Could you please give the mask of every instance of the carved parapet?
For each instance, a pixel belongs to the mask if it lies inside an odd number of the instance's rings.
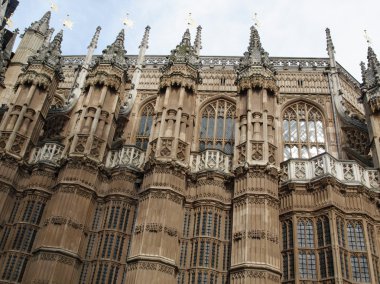
[[[135,168],[140,170],[144,169],[143,168],[145,156],[145,152],[139,148],[135,146],[130,145],[127,145],[123,146],[120,150],[114,151],[110,151],[107,156],[106,167],[110,168],[121,167],[125,166]]]
[[[55,166],[59,166],[60,159],[62,158],[62,153],[64,148],[62,145],[54,143],[46,143],[41,147],[37,147],[32,150],[29,162],[30,164],[45,163],[53,164]]]
[[[232,162],[232,156],[226,154],[219,150],[206,150],[199,153],[192,153],[190,157],[191,172],[195,172],[206,171],[210,170],[213,171],[219,171],[227,174],[231,174]]]
[[[314,179],[319,179],[326,176],[330,176],[334,177],[342,183],[350,185],[361,185],[373,190],[379,191],[379,174],[378,170],[363,167],[354,161],[347,161],[337,160],[328,153],[324,153],[308,160],[304,159],[292,159],[282,163],[281,166],[281,170],[280,179],[283,184],[290,182],[303,182],[308,183]]]

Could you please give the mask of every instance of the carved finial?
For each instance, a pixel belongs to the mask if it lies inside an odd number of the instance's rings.
[[[127,67],[125,56],[126,52],[124,46],[124,44],[125,32],[123,28],[119,33],[115,41],[104,50],[103,49],[103,54],[100,60],[104,62],[113,62],[119,65],[121,68],[126,69]]]
[[[363,83],[366,84],[366,69],[365,64],[362,60],[360,63],[361,68],[361,72]]]
[[[250,51],[254,50],[255,49],[260,49],[262,48],[260,38],[258,31],[255,27],[256,26],[251,26],[250,31],[250,43],[248,49]]]
[[[335,48],[332,40],[331,33],[329,28],[326,28],[326,49],[329,57],[329,61],[330,67],[331,68],[333,69],[337,67],[337,65],[335,59]]]
[[[191,38],[189,29],[187,28],[182,38],[181,45],[186,46],[191,46]]]
[[[44,44],[43,42],[43,47],[45,47],[49,46],[51,39],[52,36],[55,30],[54,28],[50,28],[52,29],[48,29],[45,39]]]
[[[29,58],[28,63],[31,64],[42,64],[48,66],[53,69],[54,69],[60,80],[63,80],[63,76],[61,62],[61,45],[63,38],[63,29],[58,33],[57,33],[52,42],[48,46],[44,46],[38,51],[36,55]]]
[[[61,45],[63,38],[63,30],[61,29],[56,35],[50,45],[50,47],[52,51],[52,53],[55,52],[61,54]]]
[[[255,67],[259,66],[270,69],[274,73],[274,68],[269,58],[269,56],[262,46],[260,38],[258,31],[255,26],[251,26],[250,31],[250,38],[249,42],[248,51],[244,53],[244,57],[242,58],[238,67],[238,72],[243,72],[238,76],[244,76],[242,75],[244,72],[245,76],[250,72],[257,72],[250,67]]]
[[[367,31],[368,30],[364,30],[364,36],[369,47],[370,46],[372,45],[372,40],[369,35]]]
[[[377,84],[380,84],[380,64],[374,51],[370,45],[368,48],[368,56],[367,54],[368,62],[368,69],[369,73],[372,73],[374,77]]]
[[[143,38],[139,47],[140,48],[146,48],[147,50],[148,46],[149,36],[150,29],[151,29],[149,25],[147,26],[146,26]]]
[[[125,31],[123,28],[119,33],[114,43],[113,44],[113,45],[118,47],[124,49],[125,32]]]
[[[48,31],[49,27],[50,20],[51,16],[51,11],[49,11],[45,13],[40,20],[35,22],[31,24],[30,29],[31,29],[35,30],[44,34]]]
[[[99,37],[101,29],[101,28],[99,25],[96,29],[96,31],[93,37],[89,46],[87,47],[89,48],[97,49],[95,48],[97,48],[97,44]]]
[[[194,43],[194,47],[198,56],[199,56],[200,52],[201,48],[202,50],[201,39],[201,35],[202,27],[199,25],[197,28],[196,38],[195,39]]]
[[[331,35],[330,30],[329,28],[326,28],[326,35],[327,45],[327,49],[328,51],[330,47],[331,50],[334,50],[334,46],[333,44]]]

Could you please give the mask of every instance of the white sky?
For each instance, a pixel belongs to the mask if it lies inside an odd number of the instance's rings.
[[[73,30],[65,30],[62,50],[65,55],[85,54],[89,42],[98,24],[102,27],[97,53],[101,53],[104,48],[113,41],[123,25],[122,20],[128,12],[135,26],[127,30],[126,47],[128,54],[136,54],[146,25],[151,26],[148,54],[165,55],[179,43],[186,26],[187,13],[191,12],[197,24],[203,25],[201,55],[227,55],[240,56],[247,49],[249,37],[249,28],[253,23],[253,14],[257,12],[260,22],[259,30],[264,48],[269,52],[270,56],[307,57],[326,57],[325,28],[330,27],[335,47],[337,60],[353,75],[361,81],[359,62],[366,59],[367,46],[363,30],[367,29],[372,41],[372,46],[380,57],[380,31],[379,26],[380,0],[224,0],[52,0],[59,6],[59,12],[53,12],[51,24],[57,31],[62,27],[62,23],[68,13],[74,24]],[[22,31],[34,21],[40,18],[50,7],[50,0],[22,0],[13,17],[14,28],[18,27]],[[195,26],[192,30],[192,40],[195,35]]]

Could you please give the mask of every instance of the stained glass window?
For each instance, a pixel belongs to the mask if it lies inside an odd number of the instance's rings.
[[[284,151],[284,159],[286,160],[292,158],[303,158],[307,159],[325,152],[326,147],[325,142],[325,137],[323,119],[321,112],[315,107],[305,102],[299,102],[294,104],[293,104],[286,108],[283,114],[283,129]]]
[[[207,149],[218,149],[223,151],[228,154],[232,154],[233,150],[234,140],[234,118],[236,110],[235,105],[230,102],[226,100],[220,99],[209,104],[203,108],[201,115],[201,119],[200,136],[199,134],[200,142],[199,147],[201,151]]]

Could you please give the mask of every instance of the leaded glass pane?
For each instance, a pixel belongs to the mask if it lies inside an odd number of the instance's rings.
[[[291,157],[294,158],[298,158],[298,150],[297,146],[293,146],[291,149]]]
[[[309,141],[312,142],[316,142],[315,129],[315,122],[313,121],[309,121]]]
[[[318,121],[316,122],[317,138],[317,142],[319,142],[323,143],[325,139],[324,138],[324,134],[322,121]]]
[[[294,142],[298,140],[297,127],[297,122],[295,120],[291,120],[290,123],[290,141]]]
[[[284,120],[283,123],[283,137],[285,142],[288,142],[290,138],[289,133],[289,122],[288,120]]]
[[[308,148],[306,146],[302,146],[301,151],[301,158],[307,159],[308,158],[309,158]]]
[[[201,123],[200,136],[202,138],[203,138],[207,137],[206,133],[207,127],[207,117],[202,117]]]
[[[307,140],[306,123],[306,121],[302,120],[301,119],[299,127],[300,131],[300,141],[302,142],[306,142]]]
[[[310,149],[310,156],[312,157],[317,155],[318,154],[317,147],[316,146],[312,146]]]
[[[289,146],[287,144],[284,148],[284,160],[287,160],[291,158],[291,151]]]
[[[213,137],[214,135],[214,127],[215,121],[214,117],[210,117],[208,121],[208,124],[207,137]]]

